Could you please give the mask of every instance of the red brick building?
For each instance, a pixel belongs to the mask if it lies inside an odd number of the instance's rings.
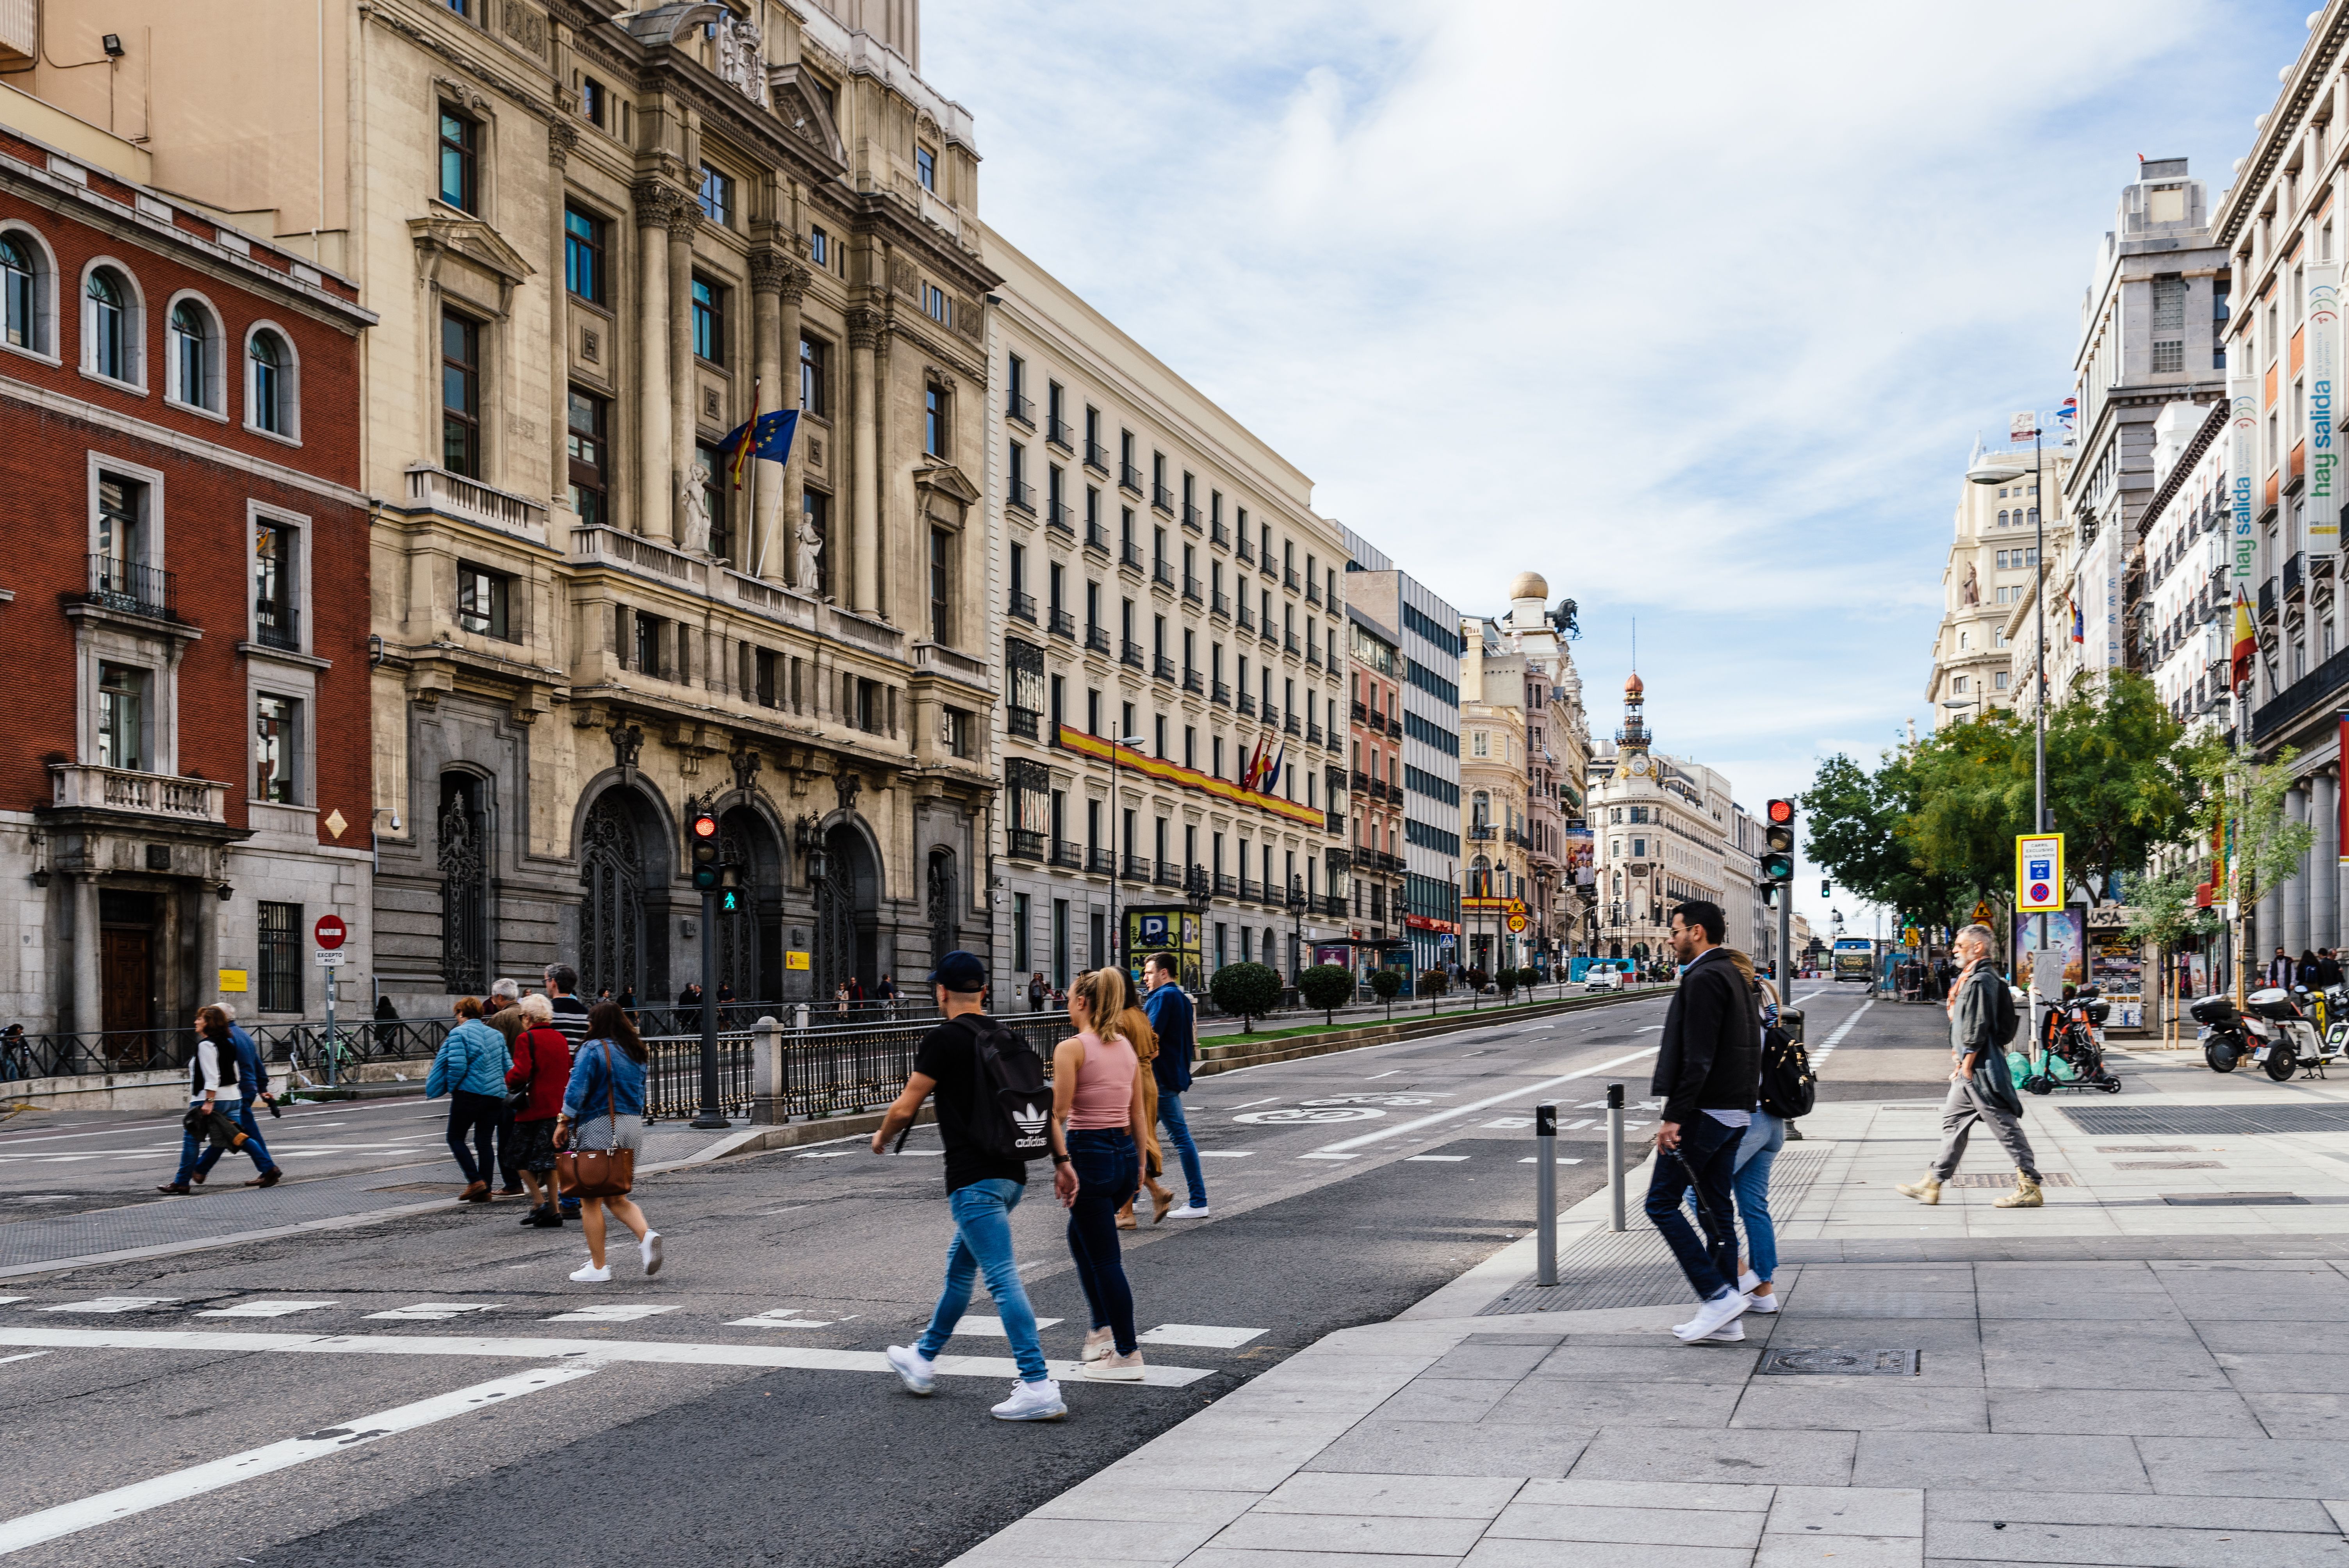
[[[359,476],[359,335],[372,320],[349,282],[22,132],[0,125],[0,664],[9,692],[0,732],[0,879],[19,892],[0,903],[0,933],[16,969],[0,968],[0,1016],[38,1031],[109,1032],[78,1043],[80,1066],[145,1059],[157,1041],[141,1031],[186,1027],[195,1007],[224,993],[245,1019],[315,1016],[324,1005],[310,925],[331,912],[351,926],[354,973],[367,973],[370,850],[368,534]]]

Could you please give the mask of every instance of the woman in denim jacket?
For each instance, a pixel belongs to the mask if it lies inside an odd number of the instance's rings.
[[[574,1055],[572,1070],[554,1138],[558,1148],[597,1150],[641,1150],[647,1050],[621,1006],[605,1000],[591,1009],[586,1037]],[[605,1259],[605,1212],[616,1217],[638,1240],[645,1275],[655,1275],[662,1265],[662,1240],[630,1197],[582,1197],[581,1219],[591,1255],[588,1264],[568,1275],[575,1284],[607,1283],[612,1275]]]

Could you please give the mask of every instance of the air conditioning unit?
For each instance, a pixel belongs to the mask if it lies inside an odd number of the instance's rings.
[[[0,67],[14,67],[35,64],[37,49],[39,24],[39,0],[0,0]]]

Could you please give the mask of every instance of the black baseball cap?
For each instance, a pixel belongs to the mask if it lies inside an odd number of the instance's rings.
[[[964,950],[954,950],[945,954],[928,977],[928,984],[943,986],[951,993],[976,994],[988,989],[988,982],[985,963],[975,954]]]

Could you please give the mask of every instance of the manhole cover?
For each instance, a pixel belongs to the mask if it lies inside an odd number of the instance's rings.
[[[2251,1206],[2303,1204],[2307,1202],[2303,1197],[2287,1192],[2221,1192],[2158,1194],[2164,1202],[2175,1206]]]
[[[1765,1353],[1756,1371],[1763,1375],[1831,1375],[1906,1377],[1918,1375],[1920,1351],[1913,1349],[1772,1348]]]
[[[2016,1184],[2013,1175],[1981,1173],[1958,1175],[1948,1180],[1944,1185],[1952,1187],[1980,1189],[2009,1188]],[[2070,1187],[2075,1184],[2068,1174],[2058,1171],[2044,1173],[2041,1178],[2042,1187]]]
[[[2294,1132],[2334,1132],[2349,1130],[2349,1104],[2296,1101],[2267,1104],[2179,1105],[2153,1108],[2062,1104],[2054,1108],[2082,1131],[2095,1135],[2208,1136]]]
[[[2221,1162],[2211,1161],[2116,1161],[2115,1170],[2162,1171],[2170,1170],[2223,1169]]]

